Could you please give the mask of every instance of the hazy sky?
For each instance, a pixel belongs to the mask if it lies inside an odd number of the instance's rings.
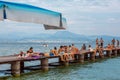
[[[6,1],[10,1],[24,3],[33,5],[37,6],[62,13],[65,18],[66,16],[67,22],[67,30],[71,32],[78,33],[76,34],[93,35],[111,35],[120,36],[120,0],[3,0]],[[3,22],[0,22],[0,34],[5,34],[14,33],[14,32],[19,34],[20,33],[29,34],[43,33],[48,33],[57,32],[55,31],[45,31],[41,24],[36,24],[30,23],[24,24],[26,23],[22,23],[7,21]]]

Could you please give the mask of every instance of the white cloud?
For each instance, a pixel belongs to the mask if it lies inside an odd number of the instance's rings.
[[[55,1],[47,0],[18,0],[20,1],[16,0],[4,0],[7,1],[11,1],[25,3],[30,4],[41,7],[52,10],[56,11],[61,12],[66,15],[68,15],[69,12],[70,14],[72,9],[72,13],[77,12],[94,12],[94,13],[98,12],[96,13],[101,12],[120,12],[120,0],[53,0]]]
[[[53,1],[49,0],[4,0],[6,1],[10,1],[24,3],[33,5],[37,6],[51,10],[56,11],[63,13],[63,17],[64,16],[67,18],[68,28],[69,26],[68,30],[69,30],[76,33],[89,34],[100,34],[101,31],[104,34],[113,34],[113,31],[111,31],[110,30],[114,30],[115,33],[116,31],[116,34],[120,34],[118,30],[120,23],[120,0],[51,0]],[[28,27],[29,24],[28,24],[21,28],[16,27],[16,30],[21,30],[22,32],[22,28],[24,29],[23,31],[25,31]],[[110,25],[111,29],[109,29],[109,31],[106,31],[101,29],[101,27],[109,28]],[[39,30],[37,26],[37,28],[35,28],[31,26],[30,28],[29,26],[30,30],[31,31],[35,29]],[[14,26],[17,26],[21,24],[17,24],[17,23]],[[22,27],[23,25],[25,24],[21,25]],[[40,30],[43,31],[43,29]],[[35,26],[37,25],[32,25]],[[113,27],[115,26],[116,28]],[[110,23],[112,24],[109,24]]]

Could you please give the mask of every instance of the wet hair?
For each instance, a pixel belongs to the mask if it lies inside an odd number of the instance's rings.
[[[30,47],[30,49],[33,49],[33,47]]]
[[[85,46],[85,44],[82,45]]]
[[[26,52],[29,53],[29,51]]]
[[[63,46],[60,46],[60,48],[63,48]]]
[[[74,46],[74,44],[71,45]]]
[[[68,46],[71,47],[71,45]]]
[[[91,47],[91,45],[87,46],[90,47]]]
[[[54,47],[55,50],[57,50],[57,47]]]

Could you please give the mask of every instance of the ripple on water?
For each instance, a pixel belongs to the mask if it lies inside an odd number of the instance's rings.
[[[52,69],[49,71],[45,73],[39,72],[34,73],[29,75],[25,75],[19,78],[8,78],[8,80],[120,80],[120,75],[119,77],[120,72],[120,68],[119,70],[120,64],[120,58],[118,57],[119,58],[115,58],[109,59],[105,61],[104,61],[101,63],[98,62],[89,64],[82,65],[78,64],[72,64],[71,66],[67,67],[61,67],[53,69]]]

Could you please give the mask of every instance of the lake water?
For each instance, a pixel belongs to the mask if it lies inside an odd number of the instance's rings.
[[[25,74],[18,78],[11,77],[7,77],[2,80],[119,80],[120,80],[120,75],[119,77],[120,71],[120,57],[115,57],[117,58],[113,58],[109,59],[111,58],[105,60],[99,61],[95,63],[87,63],[83,65],[81,64],[73,64],[67,67],[59,67],[51,69],[47,72],[37,71],[35,71],[31,73]],[[17,53],[19,53],[20,50],[25,51],[27,51],[31,45],[34,49],[34,51],[39,52],[43,52],[45,51],[45,47],[43,47],[42,43],[0,43],[0,54],[1,56],[10,55]],[[53,48],[55,46],[64,45],[62,44],[67,45],[72,43],[49,43],[48,45],[49,48]],[[0,65],[0,70],[1,70],[7,69],[11,66],[9,65]],[[3,72],[0,71],[0,75],[1,77],[4,76],[8,76],[11,74],[5,74],[7,73]],[[81,47],[82,43],[75,43],[75,45],[79,48]],[[26,65],[38,64],[37,63],[39,62],[30,63],[32,62],[28,63],[30,62],[26,63]],[[0,78],[0,79],[1,80],[3,79]],[[94,47],[94,44],[93,45]]]

